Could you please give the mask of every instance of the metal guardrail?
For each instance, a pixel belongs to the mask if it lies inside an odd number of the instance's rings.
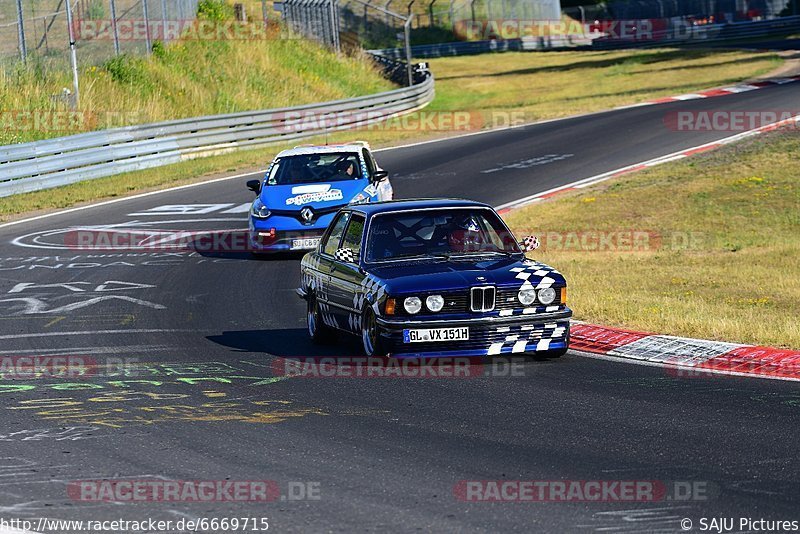
[[[741,22],[700,26],[682,26],[680,30],[653,31],[647,39],[604,37],[592,39],[588,36],[553,35],[545,38],[539,37],[529,37],[501,40],[465,41],[424,45],[411,46],[411,56],[417,59],[488,53],[493,52],[546,50],[563,48],[582,49],[609,49],[669,46],[702,46],[708,44],[723,44],[729,41],[766,37],[800,32],[800,16],[791,16],[761,21]],[[374,54],[396,59],[405,58],[405,51],[402,47],[369,51]]]
[[[464,41],[424,45],[411,46],[411,53],[413,58],[429,58],[487,53],[494,52],[516,51],[523,50],[523,43],[521,39],[510,39],[508,40]],[[370,53],[394,59],[400,59],[405,57],[405,50],[401,48],[392,48],[388,49],[370,50]]]
[[[768,20],[712,24],[653,32],[652,38],[644,40],[599,38],[592,41],[592,49],[613,49],[637,47],[682,46],[703,46],[707,44],[715,45],[744,40],[783,35],[800,32],[800,16],[787,16]]]
[[[414,76],[420,81],[413,86],[361,97],[286,108],[201,117],[111,129],[28,143],[0,147],[0,197],[62,186],[76,182],[175,163],[189,159],[299,139],[363,126],[415,111],[430,103],[434,96],[434,80],[427,71],[421,71]]]

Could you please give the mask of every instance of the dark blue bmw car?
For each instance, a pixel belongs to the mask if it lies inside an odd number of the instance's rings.
[[[442,199],[434,200],[407,200],[348,206],[340,210],[324,234],[317,249],[305,255],[301,264],[301,287],[296,291],[307,303],[308,333],[316,343],[330,338],[337,330],[360,336],[367,356],[389,355],[395,357],[476,356],[523,353],[559,356],[568,351],[571,310],[566,306],[566,283],[564,277],[551,267],[526,258],[524,253],[538,246],[534,237],[519,243],[497,213],[488,205],[466,200]]]

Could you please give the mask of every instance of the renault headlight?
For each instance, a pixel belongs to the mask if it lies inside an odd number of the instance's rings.
[[[265,219],[269,217],[271,213],[267,207],[262,202],[259,198],[256,198],[252,205],[250,212],[253,217],[261,219]]]

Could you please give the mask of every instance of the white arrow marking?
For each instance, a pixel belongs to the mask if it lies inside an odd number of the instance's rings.
[[[36,288],[34,289],[47,288],[62,287],[74,292],[85,292],[86,290],[75,286],[75,284],[89,284],[89,282],[71,282],[73,283],[46,284],[24,283],[20,283],[14,286],[8,293],[19,293],[27,289]]]

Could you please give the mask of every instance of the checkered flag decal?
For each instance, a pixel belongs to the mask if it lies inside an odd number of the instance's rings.
[[[379,280],[368,274],[362,281],[360,287],[355,292],[353,300],[353,308],[356,310],[362,311],[365,299],[368,295],[373,295],[372,300],[374,304],[373,308],[376,314],[379,314],[378,304],[383,298],[385,294],[385,284]]]
[[[342,248],[336,250],[334,255],[336,260],[348,263],[355,263],[355,255],[352,249],[346,248]]]
[[[558,271],[536,262],[525,262],[526,267],[520,267],[512,268],[511,271],[517,273],[516,278],[523,281],[521,289],[540,289],[550,287],[555,283],[555,279],[547,275],[554,273],[558,274]],[[539,277],[542,279],[534,286],[529,280],[531,276]]]
[[[566,336],[569,326],[569,322],[564,322],[560,323],[548,323],[541,326],[523,326],[513,334],[510,327],[501,327],[496,331],[508,333],[504,341],[495,342],[490,345],[487,352],[488,355],[496,355],[501,354],[504,348],[511,348],[511,353],[519,353],[548,350],[552,341],[561,341]]]
[[[523,251],[527,252],[535,250],[540,247],[540,242],[537,236],[526,236],[522,241],[521,246],[522,244]]]

